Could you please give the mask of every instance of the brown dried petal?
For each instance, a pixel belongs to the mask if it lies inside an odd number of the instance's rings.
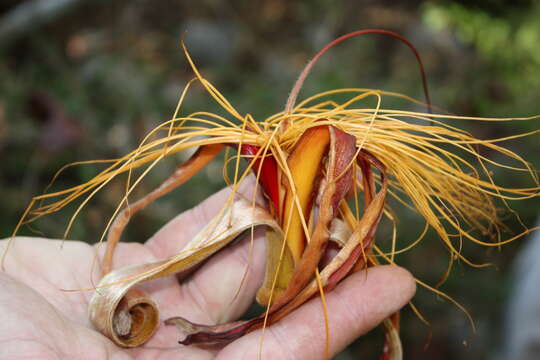
[[[143,293],[135,289],[136,284],[177,273],[187,272],[195,266],[207,259],[232,241],[245,231],[255,226],[267,226],[282,237],[280,228],[277,223],[267,211],[244,200],[239,200],[229,207],[215,218],[200,232],[190,242],[181,252],[169,258],[145,264],[130,266],[115,270],[106,275],[99,283],[89,305],[89,314],[92,322],[96,328],[119,345],[127,347],[133,347],[141,344],[148,340],[156,330],[158,326],[159,313],[157,305]]]

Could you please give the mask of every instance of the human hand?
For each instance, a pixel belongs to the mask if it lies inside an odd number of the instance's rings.
[[[93,329],[88,319],[87,306],[93,291],[64,291],[90,288],[99,280],[100,272],[95,260],[100,249],[82,242],[53,240],[40,238],[16,238],[6,257],[5,271],[0,273],[0,359],[158,359],[162,358],[213,359],[254,359],[261,353],[263,359],[322,359],[325,353],[324,315],[320,299],[312,299],[277,323],[262,330],[252,332],[222,348],[205,348],[178,345],[177,341],[183,336],[173,326],[164,326],[142,347],[131,349],[121,348]],[[237,319],[248,308],[263,280],[265,265],[265,245],[261,234],[256,234],[252,246],[245,240],[224,249],[209,260],[188,280],[181,283],[174,277],[163,278],[142,285],[159,306],[163,320],[178,315],[200,324],[217,324]],[[336,354],[356,338],[370,330],[409,301],[415,290],[415,283],[409,272],[394,266],[377,266],[351,275],[326,296],[329,317],[331,354]],[[178,216],[144,244],[132,243],[120,243],[116,251],[114,261],[115,268],[166,257],[178,251],[219,211],[229,191],[224,189],[193,209]],[[4,240],[0,242],[0,254],[4,251],[8,241]]]

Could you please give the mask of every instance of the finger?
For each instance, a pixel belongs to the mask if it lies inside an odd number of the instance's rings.
[[[415,292],[415,282],[410,273],[403,269],[395,266],[378,266],[352,275],[326,296],[330,331],[330,357],[343,349],[356,338],[370,330],[408,302]],[[277,323],[264,330],[259,330],[249,334],[229,345],[221,352],[217,359],[255,359],[261,354],[261,359],[323,359],[325,355],[326,340],[325,333],[325,321],[320,299],[318,298],[310,301]]]

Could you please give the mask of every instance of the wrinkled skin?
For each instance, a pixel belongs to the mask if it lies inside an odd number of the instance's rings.
[[[96,247],[77,241],[62,241],[37,238],[17,238],[7,255],[4,272],[0,272],[0,359],[195,359],[256,359],[261,350],[262,359],[323,359],[325,351],[324,316],[319,298],[311,300],[282,320],[264,331],[255,331],[222,348],[183,347],[176,342],[184,336],[171,326],[161,326],[155,336],[142,347],[133,349],[120,348],[92,328],[87,315],[87,305],[94,290],[69,292],[61,290],[91,288],[99,279],[99,265],[96,261]],[[264,276],[265,243],[257,232],[253,244],[245,240],[225,249],[211,259],[186,282],[181,283],[173,276],[143,285],[160,307],[162,320],[174,316],[182,316],[197,323],[212,324],[230,321],[239,317],[251,304]],[[331,341],[331,353],[336,354],[356,338],[365,333],[408,302],[415,290],[414,280],[408,272],[395,266],[381,266],[354,274],[345,280],[327,296]],[[144,244],[120,243],[115,255],[114,266],[118,267],[165,257],[179,250],[220,209],[229,190],[224,190],[214,195],[198,206],[174,219]],[[0,254],[8,243],[0,240]],[[247,269],[242,289],[238,290]]]

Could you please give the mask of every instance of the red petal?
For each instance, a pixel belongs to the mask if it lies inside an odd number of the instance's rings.
[[[264,191],[271,201],[278,216],[279,216],[279,198],[278,175],[278,170],[277,163],[272,155],[267,153],[264,159],[259,158],[253,159],[253,170],[256,174],[260,173],[259,181]],[[241,154],[247,156],[255,156],[261,149],[259,146],[246,144],[241,144]]]

